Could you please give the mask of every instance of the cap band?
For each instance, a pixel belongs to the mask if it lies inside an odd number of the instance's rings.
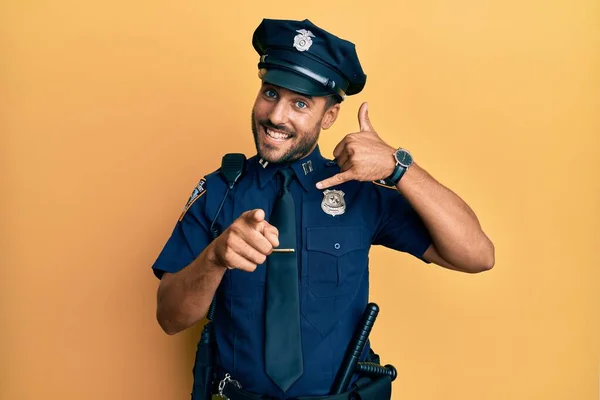
[[[334,94],[338,95],[342,100],[346,98],[345,88],[343,89],[333,80],[316,73],[306,68],[278,59],[270,57],[268,63],[266,60],[268,55],[265,54],[261,56],[259,65],[263,66],[259,72],[259,76],[263,76],[266,71],[266,67],[270,64],[290,70],[317,81],[319,83]]]

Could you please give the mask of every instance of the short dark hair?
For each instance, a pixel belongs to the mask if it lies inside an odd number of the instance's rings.
[[[326,97],[325,110],[326,110],[335,105],[336,104],[340,103],[340,99],[335,95],[330,95]]]

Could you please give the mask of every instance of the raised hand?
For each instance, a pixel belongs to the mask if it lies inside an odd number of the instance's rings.
[[[379,136],[371,124],[368,114],[368,103],[363,103],[358,111],[359,132],[347,134],[335,148],[333,153],[337,164],[341,167],[341,172],[331,177],[317,183],[317,188],[322,189],[341,184],[350,180],[369,181],[384,179],[391,175],[395,166],[394,153],[395,149],[384,142]]]

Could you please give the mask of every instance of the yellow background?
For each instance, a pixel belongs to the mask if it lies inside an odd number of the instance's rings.
[[[200,326],[169,338],[155,322],[155,292],[158,282],[149,270],[200,176],[217,168],[224,152],[254,153],[250,129],[250,109],[259,86],[250,35],[263,17],[307,19],[355,42],[369,81],[363,93],[348,99],[334,128],[322,135],[321,148],[327,157],[344,134],[358,130],[357,111],[361,101],[369,101],[371,122],[387,142],[409,148],[422,166],[464,198],[474,209],[497,248],[495,269],[482,275],[466,275],[425,265],[409,256],[376,247],[372,253],[372,298],[382,309],[371,338],[377,352],[400,371],[394,386],[394,400],[483,399],[598,400],[600,339],[599,208],[600,4],[597,0],[558,1],[488,0],[386,2],[316,1],[211,2],[183,0],[57,1],[4,0],[0,6],[0,163],[1,179],[0,396],[1,400],[68,399],[189,399],[193,356]]]

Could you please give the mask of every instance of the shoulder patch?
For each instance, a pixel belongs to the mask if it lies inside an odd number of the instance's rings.
[[[371,182],[375,184],[375,185],[384,187],[390,189],[397,190],[396,186],[392,184],[390,184],[385,180],[382,179],[373,181]]]
[[[189,209],[197,199],[201,197],[206,191],[206,179],[202,178],[192,192],[180,216],[179,221],[181,221]]]

